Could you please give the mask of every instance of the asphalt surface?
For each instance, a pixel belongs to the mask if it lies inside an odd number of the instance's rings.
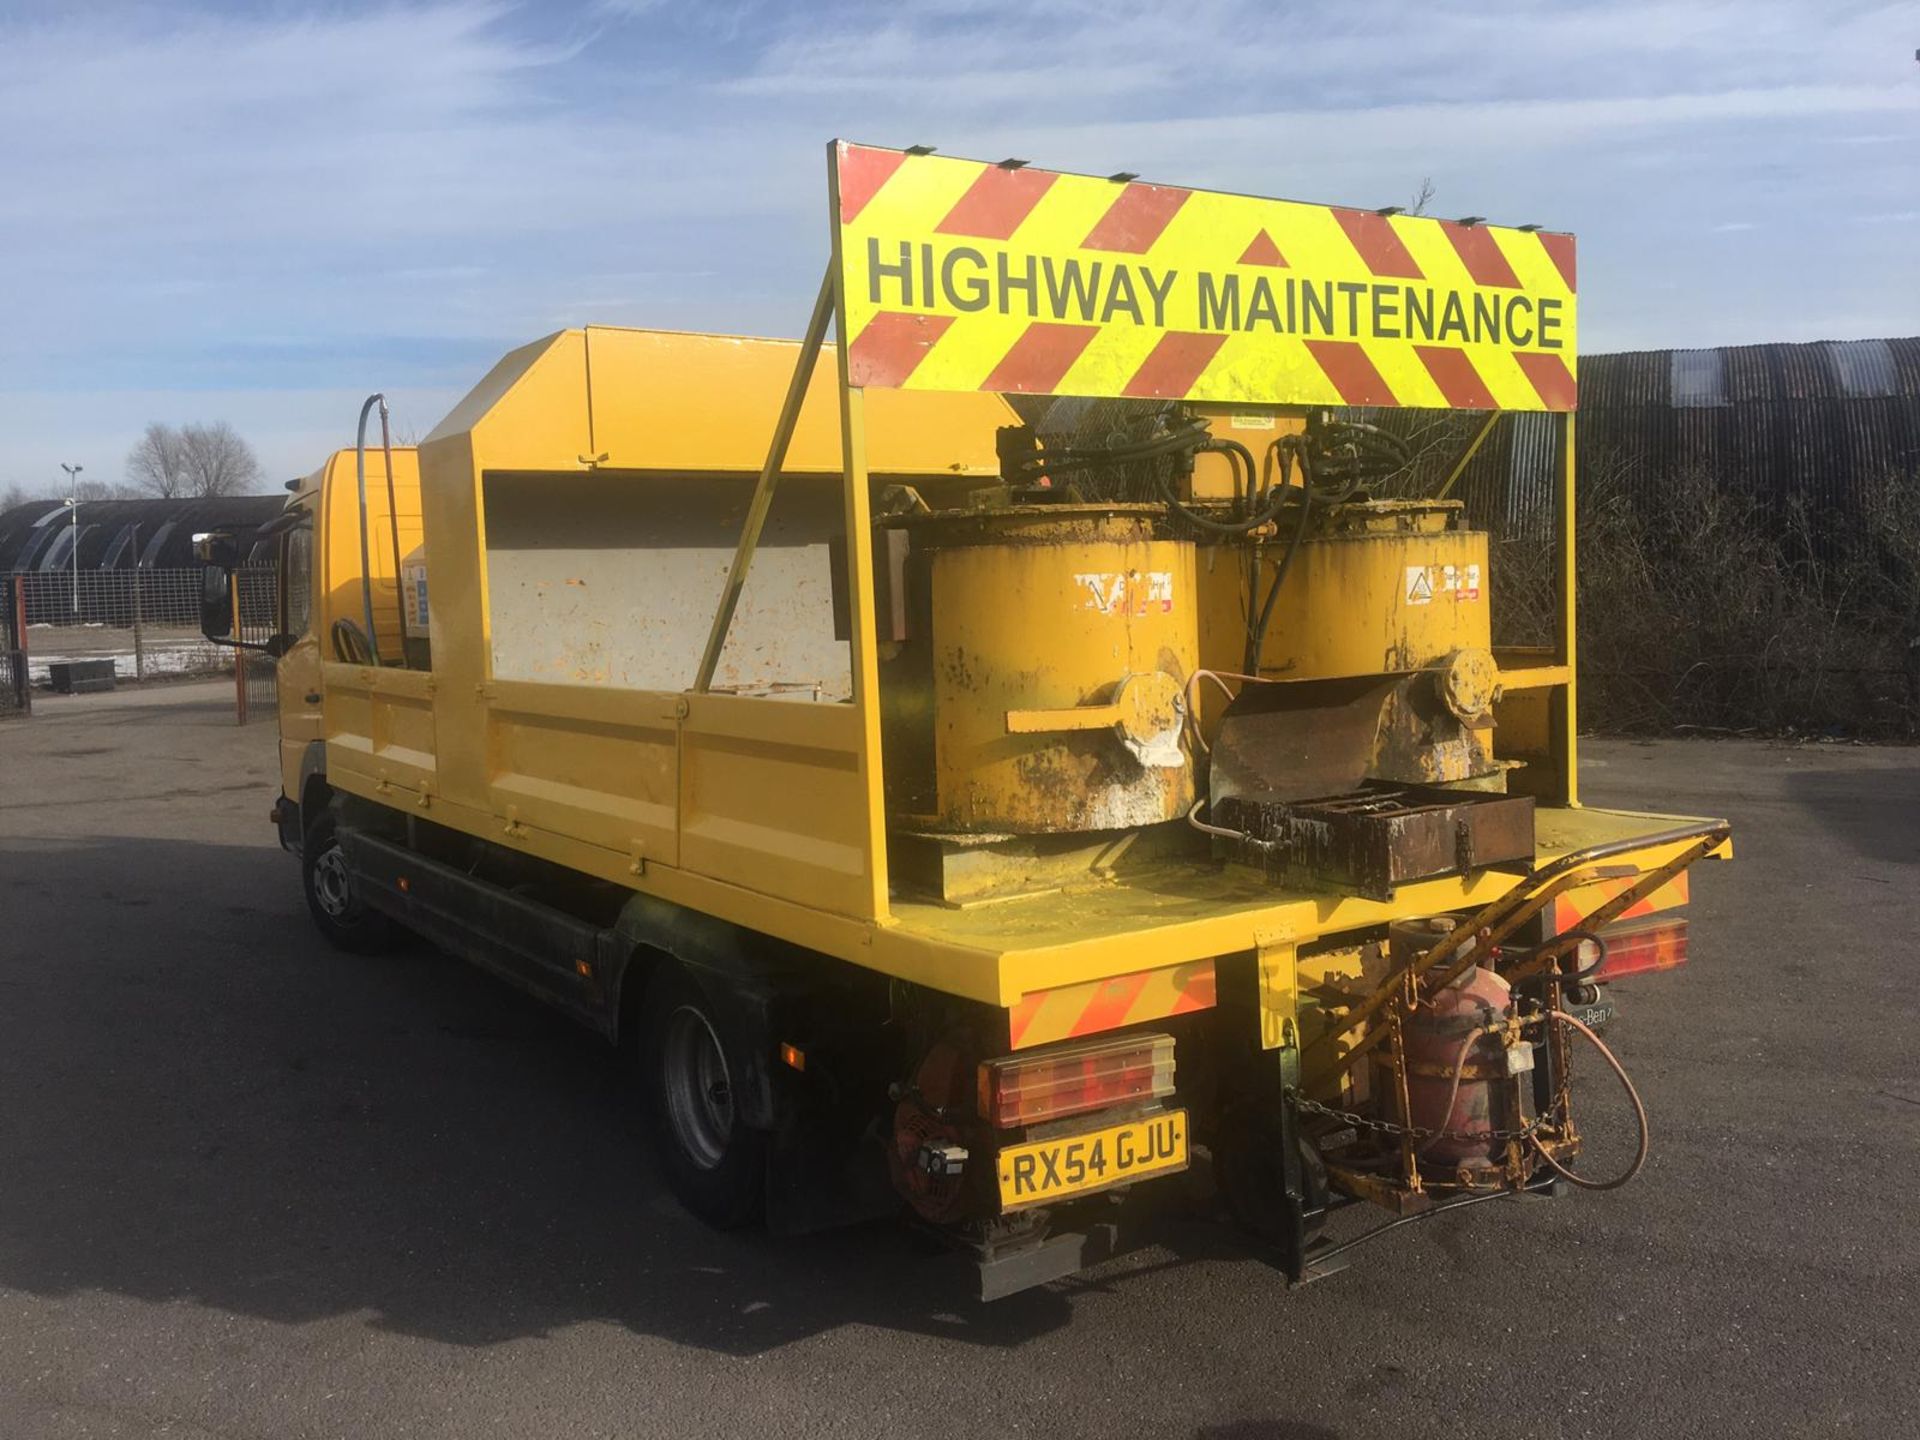
[[[0,1437],[661,1436],[1167,1435],[1200,1437],[1902,1435],[1920,1433],[1916,1341],[1920,1158],[1920,751],[1737,743],[1592,743],[1585,775],[1589,801],[1734,818],[1739,859],[1697,871],[1691,965],[1617,986],[1623,1014],[1611,1033],[1653,1113],[1653,1158],[1631,1188],[1562,1202],[1494,1203],[1375,1241],[1344,1274],[1294,1293],[1203,1211],[1168,1218],[1163,1245],[989,1308],[959,1300],[917,1242],[890,1225],[797,1242],[709,1232],[677,1211],[625,1130],[618,1074],[592,1042],[490,979],[425,950],[377,961],[333,954],[313,933],[266,820],[275,778],[271,728],[234,728],[227,688],[198,685],[71,700],[43,699],[32,721],[0,723]],[[1627,1150],[1624,1113],[1589,1072],[1595,1168]]]

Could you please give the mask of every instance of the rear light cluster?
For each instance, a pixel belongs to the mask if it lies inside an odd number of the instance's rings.
[[[1168,1035],[1150,1034],[1105,1038],[982,1063],[979,1069],[979,1110],[998,1128],[1006,1129],[1172,1095],[1174,1088],[1174,1039]]]
[[[1613,980],[1632,974],[1671,969],[1685,963],[1688,957],[1688,922],[1682,918],[1655,917],[1607,928],[1602,934],[1605,944],[1605,954],[1598,966],[1586,979],[1595,982]]]

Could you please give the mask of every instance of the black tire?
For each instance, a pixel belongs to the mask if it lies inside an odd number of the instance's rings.
[[[689,1212],[718,1229],[746,1226],[760,1216],[764,1194],[768,1136],[745,1125],[732,1095],[733,1070],[739,1051],[722,1012],[683,968],[665,961],[648,986],[639,1068],[656,1153],[670,1191]]]
[[[304,835],[302,855],[303,889],[309,911],[322,934],[337,948],[358,955],[380,955],[395,949],[401,934],[388,917],[367,907],[356,893],[336,832],[335,821],[331,811],[322,809]]]

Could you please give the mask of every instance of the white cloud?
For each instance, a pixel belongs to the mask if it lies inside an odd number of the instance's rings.
[[[228,418],[289,452],[332,431],[337,396],[383,387],[452,395],[508,345],[582,319],[783,333],[797,330],[825,253],[823,143],[833,134],[1074,168],[1356,203],[1399,201],[1430,174],[1441,210],[1563,225],[1582,232],[1583,340],[1592,347],[1792,337],[1807,315],[1873,315],[1877,331],[1914,330],[1920,301],[1909,168],[1895,158],[1919,139],[1909,5],[1707,0],[1587,5],[1527,0],[1380,0],[1337,7],[1235,0],[820,0],[586,0],[574,10],[451,1],[233,14],[55,6],[34,21],[0,18],[0,131],[12,139],[0,192],[0,269],[9,279],[0,389],[15,392],[0,439],[0,478],[87,433],[87,406],[49,407],[45,396],[97,394],[101,451],[149,418]],[[1708,235],[1754,226],[1735,270]]]

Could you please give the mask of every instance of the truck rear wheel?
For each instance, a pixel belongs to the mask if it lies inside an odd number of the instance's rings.
[[[716,1228],[737,1228],[757,1218],[763,1196],[768,1137],[746,1125],[741,1117],[728,1056],[731,1048],[723,1016],[688,973],[670,964],[655,976],[648,992],[646,1029],[641,1059],[657,1153],[669,1188],[684,1207]]]
[[[334,817],[329,811],[321,811],[305,834],[302,852],[303,889],[310,913],[324,936],[336,947],[354,954],[373,955],[389,952],[397,944],[397,930],[387,917],[367,907],[360,896],[337,835]]]

